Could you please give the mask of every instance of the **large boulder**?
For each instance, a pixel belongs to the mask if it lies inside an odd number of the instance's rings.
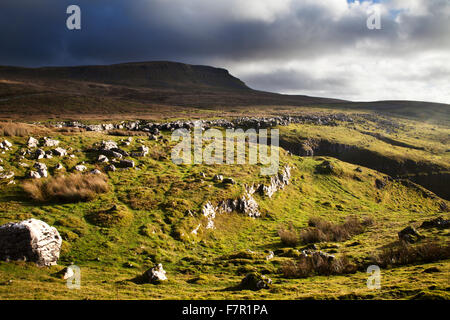
[[[16,223],[10,223],[0,226],[0,260],[24,260],[34,262],[41,266],[56,265],[61,250],[62,239],[56,228],[50,226],[42,221],[34,219],[30,219]]]

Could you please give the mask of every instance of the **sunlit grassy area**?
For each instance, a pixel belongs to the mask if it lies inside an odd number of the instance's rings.
[[[64,239],[58,266],[43,268],[24,262],[0,262],[0,299],[297,299],[448,298],[450,261],[446,260],[382,269],[382,289],[370,291],[366,285],[368,275],[364,269],[381,249],[398,244],[397,232],[409,225],[419,227],[423,221],[440,216],[449,217],[448,213],[441,210],[443,199],[427,197],[418,189],[405,186],[398,181],[387,181],[385,188],[377,189],[375,179],[385,180],[386,175],[374,170],[347,163],[331,157],[299,157],[280,150],[280,170],[286,163],[292,167],[291,183],[271,198],[255,195],[262,217],[254,219],[235,212],[217,215],[214,229],[205,230],[201,208],[205,203],[241,197],[245,184],[268,183],[269,178],[260,174],[260,165],[175,165],[170,158],[170,152],[175,143],[170,141],[170,133],[163,133],[166,140],[152,141],[145,136],[134,136],[131,145],[120,147],[132,152],[140,145],[147,145],[151,151],[146,157],[134,158],[136,168],[106,173],[108,190],[84,201],[70,202],[35,202],[22,190],[29,168],[18,166],[19,161],[32,167],[35,160],[17,158],[18,151],[26,146],[27,137],[7,137],[13,144],[13,149],[0,156],[4,170],[14,170],[16,184],[0,184],[0,224],[32,218],[40,219],[57,228]],[[356,273],[327,276],[318,275],[301,279],[285,278],[280,270],[283,263],[294,260],[297,253],[308,246],[300,241],[293,247],[282,243],[278,233],[281,226],[291,225],[297,233],[306,228],[310,219],[319,217],[331,223],[341,224],[350,216],[374,221],[364,231],[342,241],[324,241],[316,244],[318,249],[340,257],[345,255],[359,268]],[[408,123],[406,129],[398,130],[397,139],[426,149],[408,151],[359,132],[362,128],[298,125],[279,128],[282,136],[289,139],[316,137],[364,147],[397,158],[431,162],[441,166],[448,166],[448,129],[424,125],[419,129]],[[120,141],[127,138],[92,132],[71,133],[53,132],[52,137],[59,140],[75,157],[40,159],[49,166],[51,176],[70,174],[76,164],[84,163],[89,171],[95,168],[102,170],[104,166],[96,163],[96,154],[85,151],[103,140]],[[260,272],[273,280],[271,289],[256,291],[234,291],[225,289],[238,285],[245,274],[252,271]],[[170,280],[159,285],[134,283],[130,281],[157,263],[162,263]],[[81,268],[81,290],[71,290],[54,274],[72,262]],[[449,229],[420,229],[426,240],[449,246]],[[233,178],[237,184],[229,185],[212,180],[215,174]],[[117,206],[117,219],[104,220],[102,214],[113,206]],[[334,166],[331,173],[320,173],[316,170],[326,159]],[[65,167],[59,174],[52,169],[59,162]],[[200,224],[204,225],[195,235],[191,231]],[[275,253],[274,259],[265,259],[271,250]],[[419,132],[423,132],[423,139],[416,138]],[[424,271],[432,268],[437,272]]]

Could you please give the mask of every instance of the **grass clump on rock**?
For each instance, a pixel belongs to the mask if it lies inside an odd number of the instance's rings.
[[[88,218],[92,223],[98,226],[104,227],[123,226],[129,225],[133,219],[133,215],[125,206],[119,205],[114,205],[109,209],[95,212],[89,215]]]
[[[98,194],[105,193],[109,190],[106,176],[102,175],[86,174],[69,174],[71,175],[66,175],[54,177],[43,180],[36,180],[25,182],[23,186],[24,191],[34,200],[40,202],[48,202],[52,201],[71,202],[89,201],[94,199]]]

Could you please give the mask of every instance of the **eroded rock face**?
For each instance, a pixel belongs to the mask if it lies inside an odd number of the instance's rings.
[[[277,174],[278,175],[272,177],[269,185],[261,185],[257,188],[260,194],[268,197],[271,198],[274,193],[282,189],[290,183],[291,175],[291,167],[288,165],[286,165],[281,172]]]
[[[36,262],[40,266],[56,265],[60,252],[62,242],[62,238],[56,228],[50,226],[42,221],[34,219],[30,219],[17,223],[10,223],[0,226],[0,259],[8,261],[11,260],[23,260]]]
[[[261,195],[265,195],[270,197],[277,191],[285,188],[290,183],[291,175],[291,166],[286,165],[280,173],[271,178],[271,182],[268,186],[264,185],[259,185],[245,186],[245,190],[242,196],[237,199],[229,199],[220,201],[216,207],[211,202],[207,202],[202,208],[202,213],[205,218],[206,216],[207,221],[205,229],[214,229],[214,220],[217,214],[235,212],[242,213],[249,217],[256,218],[261,216],[258,203],[253,196],[257,190]],[[223,181],[223,177],[217,175],[213,177],[213,181]],[[222,180],[217,179],[222,177]],[[197,233],[198,228],[195,232]]]

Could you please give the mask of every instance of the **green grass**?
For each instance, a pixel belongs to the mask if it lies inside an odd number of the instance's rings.
[[[0,299],[311,299],[371,299],[448,298],[450,264],[448,260],[419,265],[400,266],[382,271],[382,289],[374,291],[366,288],[367,274],[362,270],[350,275],[316,276],[304,279],[287,279],[282,276],[279,266],[293,258],[286,254],[278,254],[271,260],[264,259],[270,251],[302,250],[306,245],[301,243],[291,250],[282,244],[277,232],[282,225],[292,224],[297,231],[305,228],[310,218],[319,217],[334,223],[342,223],[347,216],[370,217],[375,222],[363,232],[346,241],[317,243],[319,249],[341,256],[346,254],[355,264],[362,265],[383,248],[398,242],[397,232],[409,225],[419,226],[422,221],[446,214],[439,210],[440,198],[425,198],[421,192],[393,180],[380,190],[375,187],[375,179],[382,179],[385,175],[367,168],[360,173],[354,172],[357,166],[327,157],[303,157],[291,156],[281,149],[281,166],[288,163],[293,167],[291,184],[269,199],[255,194],[263,217],[254,219],[235,213],[218,215],[215,221],[216,230],[200,229],[196,236],[190,233],[198,224],[204,222],[200,210],[204,203],[239,197],[245,184],[267,182],[269,178],[259,175],[259,165],[174,165],[170,159],[170,149],[175,144],[150,141],[144,137],[134,137],[131,145],[123,148],[129,151],[136,150],[140,140],[151,149],[149,157],[133,159],[140,170],[120,170],[108,173],[109,191],[88,202],[68,203],[35,203],[20,188],[29,169],[18,167],[17,151],[26,143],[26,136],[7,139],[14,143],[13,150],[0,155],[6,170],[14,168],[16,185],[0,185],[0,224],[32,218],[40,219],[56,227],[64,238],[59,266],[41,268],[25,262],[0,262]],[[60,161],[70,173],[76,164],[84,161],[89,170],[95,168],[96,155],[82,151],[105,139],[120,141],[123,137],[108,136],[102,133],[85,132],[74,134],[55,133],[52,137],[61,140],[61,146],[73,148],[76,159],[42,159],[50,168]],[[354,129],[301,125],[281,129],[283,134],[294,135],[293,128],[299,135],[318,136],[348,143],[363,144],[396,157],[406,157],[405,153],[373,138],[357,137]],[[421,144],[431,151],[411,153],[412,157],[442,164],[448,159],[441,153],[443,134],[424,129],[428,138]],[[258,291],[228,291],[224,289],[238,285],[246,272],[260,272],[275,281],[271,289]],[[156,263],[162,263],[170,281],[162,284],[137,284],[131,281]],[[53,275],[72,262],[81,268],[81,290],[69,290],[61,279]],[[429,229],[422,232],[427,239],[449,244],[448,230]],[[334,169],[332,174],[320,174],[315,170],[325,159],[332,162]],[[211,179],[216,174],[234,178],[237,184],[228,187]],[[113,205],[117,205],[118,219],[103,216]],[[429,267],[438,267],[439,273],[422,273]],[[34,160],[19,160],[32,166]],[[412,137],[405,140],[417,144]],[[438,152],[435,159],[431,150]],[[356,173],[361,181],[353,179]],[[199,176],[202,171],[206,178]]]

